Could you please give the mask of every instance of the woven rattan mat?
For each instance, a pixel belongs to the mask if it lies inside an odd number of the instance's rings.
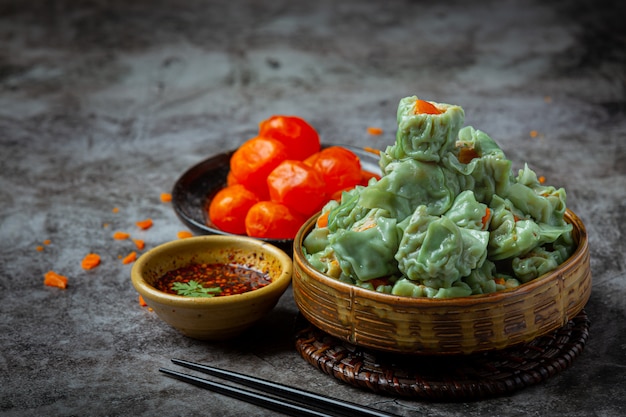
[[[558,330],[529,342],[502,350],[464,356],[426,356],[400,355],[370,350],[355,346],[328,335],[310,324],[300,315],[296,327],[296,348],[305,359],[316,368],[350,385],[387,395],[419,398],[434,401],[469,401],[510,394],[523,388],[537,384],[566,369],[582,351],[588,338],[590,323],[585,310]]]

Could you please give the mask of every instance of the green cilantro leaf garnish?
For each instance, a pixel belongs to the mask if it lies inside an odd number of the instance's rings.
[[[178,293],[178,295],[193,297],[213,297],[221,292],[221,287],[216,287],[204,288],[201,284],[193,280],[188,281],[190,282],[174,282],[172,285],[172,289]]]

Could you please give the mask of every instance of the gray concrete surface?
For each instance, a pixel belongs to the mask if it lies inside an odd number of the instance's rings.
[[[275,415],[262,409],[181,383],[158,373],[174,357],[209,363],[366,404],[403,416],[618,416],[626,414],[626,254],[624,215],[626,211],[626,36],[623,23],[626,9],[616,1],[482,1],[478,2],[374,1],[259,2],[251,1],[35,1],[1,0],[0,15],[0,415],[76,416]],[[184,227],[160,197],[188,167],[221,150],[234,148],[255,134],[258,122],[273,114],[295,114],[310,120],[326,142],[382,147],[394,141],[395,111],[399,98],[415,94],[424,99],[463,105],[468,123],[495,138],[518,167],[526,162],[551,184],[567,188],[568,206],[584,220],[590,237],[593,292],[586,309],[592,322],[589,343],[570,368],[542,383],[505,397],[469,403],[440,403],[384,397],[343,384],[308,365],[293,348],[292,322],[298,311],[289,290],[271,315],[240,339],[225,343],[204,343],[185,338],[162,323],[152,312],[140,307],[129,277],[130,267],[119,260],[134,248],[132,242],[112,240],[112,232],[123,229],[146,241],[146,250],[174,238]],[[65,291],[43,286],[43,274],[50,269],[70,277]],[[79,260],[91,250],[103,256],[99,268],[83,271]],[[147,231],[137,231],[133,222],[151,216],[155,225]],[[382,136],[367,135],[369,125],[384,128]]]

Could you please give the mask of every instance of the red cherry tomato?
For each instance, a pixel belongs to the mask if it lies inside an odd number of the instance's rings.
[[[348,149],[338,146],[332,146],[321,150],[304,161],[323,176],[326,186],[326,192],[329,196],[338,191],[353,187],[360,183],[361,179],[361,165],[358,156]]]
[[[360,185],[367,186],[369,181],[371,178],[375,178],[378,180],[382,179],[380,178],[382,177],[378,174],[370,172],[371,171],[362,170],[361,173],[361,180],[359,184]]]
[[[280,141],[270,138],[258,136],[247,141],[243,144],[235,151],[230,160],[230,172],[236,182],[244,185],[249,189],[262,196],[267,195],[267,188],[266,179],[267,175],[287,157],[286,147]]]
[[[295,116],[287,116],[275,115],[263,121],[259,125],[259,136],[270,137],[278,140],[286,146],[288,155],[288,159],[303,160],[309,156],[320,150],[320,140],[318,132],[307,122],[303,119]]]
[[[246,229],[248,236],[254,237],[280,239],[293,239],[306,219],[302,215],[292,210],[283,204],[271,201],[261,201],[252,206],[248,212],[245,219]]]
[[[245,218],[250,208],[260,200],[259,196],[254,193],[241,184],[235,184],[224,188],[217,192],[215,196],[213,197],[209,206],[209,218],[214,225],[221,230],[229,233],[242,234],[246,234]]]
[[[327,200],[324,181],[322,176],[310,166],[301,161],[289,160],[285,160],[272,171],[267,178],[270,200],[281,203],[298,212],[306,216],[309,216],[318,211]]]

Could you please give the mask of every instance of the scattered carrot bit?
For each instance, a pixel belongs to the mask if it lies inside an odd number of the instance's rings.
[[[177,233],[177,237],[180,239],[188,238],[193,236],[193,234],[191,232],[187,231],[180,231]]]
[[[131,236],[127,233],[118,231],[113,234],[113,238],[117,240],[124,240],[129,238]]]
[[[107,228],[111,225],[108,223],[103,223],[102,227],[105,228]]]
[[[549,103],[553,102],[552,101],[552,97],[550,96],[545,96],[544,98],[544,102]]]
[[[545,175],[544,177],[543,175],[538,177],[538,181],[542,184],[544,184],[546,181]]]
[[[145,242],[143,240],[139,239],[133,239],[133,241],[135,244],[138,250],[143,250],[145,246]]]
[[[142,296],[143,295],[139,295],[138,297],[139,305],[146,308],[147,304]]]
[[[59,287],[57,288],[65,289],[67,286],[68,278],[57,273],[51,270],[47,272],[44,276],[44,284],[48,286]]]
[[[133,262],[137,259],[137,254],[134,250],[127,255],[127,256],[122,259],[122,263],[125,264],[129,264]]]
[[[117,213],[119,212],[119,208],[118,207],[114,207],[112,210],[113,213]]]
[[[530,137],[534,138],[538,136],[538,132],[535,130],[531,130],[530,133]]]
[[[153,223],[152,219],[148,218],[148,219],[137,221],[136,224],[140,229],[145,230],[150,229],[148,228],[152,227]]]
[[[381,150],[373,148],[369,147],[364,147],[363,149],[367,152],[377,155],[380,155]]]
[[[504,278],[500,277],[499,278],[495,278],[494,280],[496,284],[500,285],[504,285],[506,281],[505,280]]]
[[[161,202],[168,203],[166,202],[171,202],[172,198],[172,195],[169,193],[162,193],[161,192],[160,197]]]
[[[92,269],[99,265],[101,260],[99,255],[95,253],[88,253],[83,259],[81,263],[82,268],[88,270]]]
[[[43,245],[40,245],[36,246],[36,250],[40,252],[42,252],[44,249],[44,245],[49,245],[51,244],[51,240],[49,239],[45,239],[42,243]]]
[[[367,129],[367,133],[371,135],[381,135],[383,132],[384,131],[380,128],[376,127],[368,127]]]

